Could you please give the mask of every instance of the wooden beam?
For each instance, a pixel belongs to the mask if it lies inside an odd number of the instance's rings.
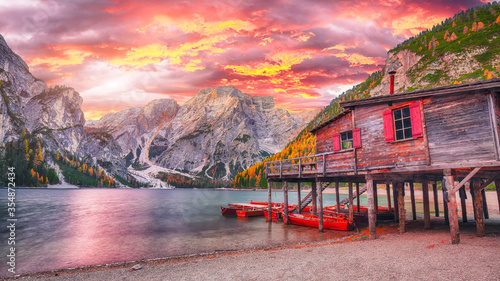
[[[368,206],[368,211],[369,231],[369,235],[370,239],[375,239],[376,237],[376,221],[375,206],[373,190],[374,181],[371,175],[366,175],[367,188]]]
[[[349,218],[350,220],[354,220],[353,202],[353,186],[351,181],[348,182],[348,186],[349,208]],[[359,209],[358,210],[359,212]]]
[[[473,184],[474,200],[474,204],[473,204],[476,211],[476,220],[477,236],[479,237],[483,237],[485,233],[484,225],[483,200],[481,193],[480,187],[481,185],[480,179],[475,178],[472,180]]]
[[[312,189],[311,191],[312,193],[312,213],[313,215],[317,215],[317,189],[315,187],[315,181],[313,181],[311,185]]]
[[[399,224],[399,229],[401,234],[405,233],[406,231],[406,214],[404,198],[403,193],[404,183],[400,181],[397,181],[397,185],[398,201]]]
[[[495,186],[497,195],[498,205],[500,209],[500,180],[495,180]]]
[[[438,196],[437,183],[435,180],[433,183],[433,194],[434,202],[435,212],[435,216],[438,217],[440,216],[439,209],[439,201]]]
[[[484,218],[487,219],[489,219],[489,215],[487,203],[485,191],[484,189],[481,189],[481,192],[483,203]]]
[[[360,207],[360,195],[359,182],[356,182],[356,193],[357,209],[359,213]]]
[[[466,202],[466,196],[465,185],[459,189],[459,193],[461,201],[462,217],[462,221],[463,223],[467,223],[468,221],[467,217]]]
[[[451,240],[452,244],[459,244],[460,242],[459,226],[458,222],[457,207],[456,198],[454,190],[454,178],[449,169],[447,172],[445,169],[443,180],[443,191],[447,191],[444,195],[444,201],[449,203],[447,204],[450,229]]]
[[[390,184],[388,183],[386,183],[386,187],[387,199],[387,204],[389,212],[393,211],[392,210],[391,201],[391,199]]]
[[[271,223],[272,221],[272,195],[271,188],[272,182],[268,181],[268,222]]]
[[[495,183],[497,179],[500,179],[500,173],[497,174],[490,179],[488,180],[483,183],[482,182],[481,189],[487,188],[486,187],[488,186],[495,181]]]
[[[297,210],[300,215],[301,211],[301,199],[302,201],[301,196],[301,183],[300,180],[297,184],[297,188],[298,204],[297,202],[298,207]]]
[[[375,211],[376,217],[375,215],[375,220],[377,220],[378,208],[378,195],[377,182],[374,181],[373,188],[374,195]]]
[[[409,184],[411,200],[412,210],[412,216],[413,220],[415,220],[417,219],[416,212],[416,204],[415,200],[414,185],[413,181],[410,181]]]
[[[443,196],[443,204],[444,210],[445,224],[448,225],[449,225],[449,215],[448,204],[447,200],[445,200],[446,195],[445,194],[445,188],[442,188]],[[444,180],[442,183],[442,187],[444,184]]]
[[[475,195],[473,187],[473,184],[471,180],[470,185],[470,189],[469,189],[471,197],[473,202],[475,201]],[[477,212],[476,208],[473,208],[474,218],[475,221],[477,218]]]
[[[284,195],[284,219],[283,217],[284,223],[285,225],[289,224],[288,206],[288,182],[286,181],[284,181],[283,189]]]
[[[337,181],[339,180],[335,181],[335,186],[336,198],[337,212],[340,212],[340,202],[339,185],[339,181]]]
[[[449,192],[455,193],[478,172],[480,171],[482,167],[476,167],[478,168],[474,168],[459,184],[453,188],[454,189]]]
[[[319,210],[317,211],[319,212],[318,217],[318,224],[319,232],[323,232],[323,206],[322,185],[323,184],[319,181],[316,182],[316,187],[318,195]]]
[[[424,228],[426,229],[430,229],[430,216],[429,197],[428,188],[429,184],[427,180],[423,180],[425,181],[422,181],[423,203],[424,213]]]
[[[398,193],[397,182],[393,181],[392,183],[393,189],[393,194],[394,208],[395,222],[399,222],[399,210],[398,197],[399,199]]]

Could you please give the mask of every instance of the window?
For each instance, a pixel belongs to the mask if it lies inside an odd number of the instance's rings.
[[[404,108],[400,108],[393,110],[387,110],[383,112],[383,116],[385,139],[386,142],[391,142],[401,140],[411,139],[418,138],[423,136],[423,131],[421,115],[420,102],[415,102]]]
[[[351,131],[343,132],[339,134],[339,133],[333,135],[333,151],[336,152],[342,150],[348,150],[354,148],[361,148],[361,130],[360,128],[356,128]]]
[[[401,109],[395,110],[393,112],[394,117],[395,139],[397,140],[408,139],[413,137],[412,134],[412,126],[410,112],[410,107],[406,107]]]
[[[353,136],[352,131],[347,131],[349,132],[344,132],[340,134],[341,136],[341,148],[342,150],[351,149],[353,146]]]

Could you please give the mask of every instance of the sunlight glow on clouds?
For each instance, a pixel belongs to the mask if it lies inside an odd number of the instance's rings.
[[[49,85],[62,84],[76,88],[84,100],[83,108],[87,119],[98,118],[107,112],[144,104],[156,98],[173,98],[182,104],[202,88],[229,85],[253,95],[273,95],[277,106],[293,111],[324,107],[337,95],[366,79],[371,72],[382,68],[387,55],[387,51],[406,39],[465,9],[483,4],[478,0],[437,0],[433,1],[397,0],[310,1],[304,0],[278,1],[257,0],[240,2],[231,0],[166,1],[156,0],[137,1],[85,0],[77,1],[46,0],[5,2],[0,4],[0,29],[10,47],[26,61],[35,76],[46,81]]]

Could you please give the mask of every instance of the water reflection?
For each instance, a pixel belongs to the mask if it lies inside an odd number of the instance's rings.
[[[232,202],[246,202],[250,199],[260,201],[267,201],[267,192],[251,191],[183,190],[133,190],[83,189],[81,190],[18,190],[17,198],[19,206],[19,229],[17,235],[19,242],[19,272],[23,273],[107,263],[225,250],[246,249],[338,238],[353,233],[336,231],[326,231],[322,235],[315,229],[273,222],[268,224],[262,216],[244,219],[230,218],[221,216],[219,206]],[[325,205],[332,205],[335,198],[333,194],[325,194]],[[281,192],[273,192],[273,200],[282,202],[283,196]],[[6,231],[2,229],[0,233],[1,239],[5,240]],[[0,190],[0,197],[6,197],[5,190]]]

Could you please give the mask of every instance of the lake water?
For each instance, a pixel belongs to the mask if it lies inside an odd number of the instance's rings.
[[[192,254],[225,250],[247,249],[337,238],[353,234],[353,232],[327,231],[320,233],[315,229],[291,225],[286,227],[281,223],[267,223],[263,217],[244,219],[221,216],[219,206],[235,202],[246,202],[250,199],[263,201],[267,200],[267,191],[243,191],[192,189],[157,190],[139,189],[80,189],[66,190],[16,189],[16,215],[18,220],[16,224],[16,274],[29,273],[57,269]],[[7,190],[1,188],[0,193],[0,248],[1,276],[11,276],[6,267],[8,250],[7,207]],[[335,194],[324,194],[324,205],[334,205]],[[283,192],[273,191],[273,201],[283,202]],[[296,203],[296,192],[289,192],[290,203]]]

